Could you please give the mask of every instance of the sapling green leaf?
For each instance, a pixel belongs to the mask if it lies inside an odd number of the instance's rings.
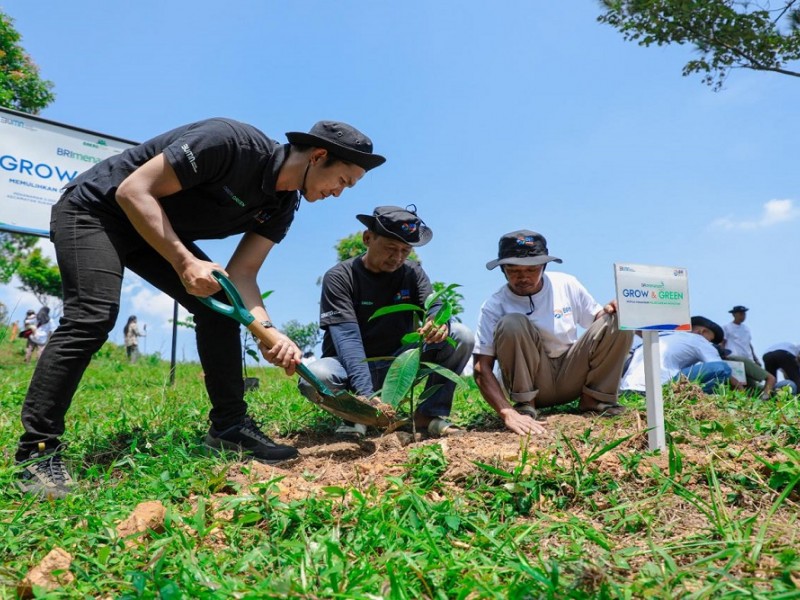
[[[420,313],[424,313],[425,311],[416,305],[404,303],[403,304],[399,304],[387,306],[380,308],[373,313],[368,320],[370,321],[378,317],[388,314],[399,312],[411,311]]]
[[[445,302],[437,312],[433,320],[435,325],[439,326],[443,325],[449,321],[451,317],[452,313],[452,307],[449,303]]]
[[[425,310],[429,310],[434,303],[442,296],[445,295],[445,301],[448,301],[448,297],[454,288],[461,287],[460,284],[451,284],[436,292],[429,294],[424,303]]]
[[[422,340],[422,335],[415,331],[405,334],[401,340],[402,345],[416,344]]]
[[[397,407],[412,388],[419,369],[420,359],[420,347],[415,347],[405,351],[395,358],[388,370],[381,393],[381,401],[392,406]]]
[[[463,380],[450,370],[432,363],[425,363],[427,369],[420,369],[420,359],[425,343],[424,336],[417,331],[412,331],[405,334],[401,340],[403,346],[413,345],[414,347],[393,358],[385,379],[382,390],[378,394],[383,402],[396,407],[408,397],[410,413],[414,413],[414,386],[418,384],[425,378],[434,373],[452,381],[462,390],[465,386]],[[412,304],[400,304],[383,307],[375,311],[370,319],[398,312],[413,311],[420,320],[438,301],[442,302],[432,319],[434,325],[441,326],[449,322],[453,313],[453,307],[448,296],[452,294],[453,289],[461,286],[452,284],[428,295],[424,302],[424,309]],[[426,388],[420,400],[428,399],[440,387],[440,383]],[[448,336],[446,340],[453,348],[457,347],[457,342]]]
[[[463,378],[449,369],[443,367],[434,363],[426,362],[423,363],[429,370],[426,374],[430,372],[434,372],[439,375],[454,382],[459,390],[466,390],[468,387]]]

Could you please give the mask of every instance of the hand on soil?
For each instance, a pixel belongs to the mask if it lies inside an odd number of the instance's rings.
[[[513,432],[522,435],[542,435],[548,433],[547,429],[530,416],[521,414],[515,410],[511,409],[503,412],[502,417],[507,428]]]

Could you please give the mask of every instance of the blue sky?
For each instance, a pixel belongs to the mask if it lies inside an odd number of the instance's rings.
[[[361,229],[354,216],[378,205],[414,203],[435,236],[419,253],[430,279],[463,285],[465,323],[474,328],[481,303],[503,283],[501,272],[485,270],[503,233],[525,227],[545,234],[551,253],[565,260],[559,269],[576,275],[601,302],[614,296],[613,262],[627,262],[688,268],[691,311],[724,323],[733,304],[746,304],[757,353],[776,341],[798,341],[800,330],[793,265],[800,250],[797,152],[800,88],[797,78],[745,71],[732,72],[722,91],[715,94],[696,77],[681,77],[681,67],[692,54],[687,47],[640,48],[597,20],[599,2],[373,2],[163,1],[141,0],[134,4],[81,0],[59,3],[0,0],[0,7],[11,16],[42,76],[55,82],[56,101],[41,114],[45,118],[123,138],[142,141],[177,125],[212,116],[227,116],[251,123],[283,143],[285,131],[306,130],[320,118],[348,121],[367,133],[389,161],[340,197],[312,205],[304,202],[287,239],[272,252],[258,278],[263,290],[274,290],[267,307],[276,323],[318,320],[318,277],[334,263],[336,240]],[[131,275],[126,278],[121,318],[110,339],[120,344],[125,317],[134,312],[148,327],[147,350],[169,355],[171,301]],[[11,286],[0,287],[0,299],[19,313],[34,302]],[[235,240],[201,243],[211,257],[224,264],[233,251]],[[184,329],[178,340],[178,359],[195,358],[194,339]]]

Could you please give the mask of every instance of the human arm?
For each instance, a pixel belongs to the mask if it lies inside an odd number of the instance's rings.
[[[237,288],[248,311],[259,321],[272,321],[264,305],[256,277],[267,256],[275,244],[270,240],[254,233],[246,233],[242,238],[228,264],[227,272],[231,280]],[[259,349],[266,360],[276,366],[283,367],[288,375],[292,375],[302,358],[302,352],[289,337],[275,329],[271,332],[273,339],[272,348],[268,348],[259,340]]]
[[[187,291],[196,296],[207,297],[219,291],[220,287],[212,273],[216,270],[227,274],[220,264],[199,259],[180,241],[158,199],[180,192],[182,187],[174,170],[162,153],[151,159],[131,173],[119,186],[116,193],[116,199],[118,204],[142,238],[169,262],[180,278]]]
[[[351,386],[359,396],[371,396],[374,392],[372,378],[366,360],[366,355],[362,340],[359,325],[353,321],[329,326],[328,331],[331,336],[338,359],[347,373]]]
[[[772,395],[776,381],[776,377],[771,374],[767,373],[767,374],[761,396],[762,399],[768,399]]]
[[[473,354],[473,373],[475,381],[483,397],[500,416],[507,428],[520,435],[532,435],[545,433],[546,429],[533,418],[516,411],[507,400],[503,391],[493,372],[495,357],[481,354]]]
[[[762,364],[756,354],[752,345],[752,344],[749,345],[750,349],[753,360],[757,365],[762,366]]]
[[[606,304],[595,314],[594,320],[600,319],[603,315],[607,314],[611,315],[618,312],[618,305],[616,299],[613,299]]]

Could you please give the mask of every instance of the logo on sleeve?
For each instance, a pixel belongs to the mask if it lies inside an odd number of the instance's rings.
[[[196,159],[193,153],[188,144],[184,144],[180,147],[184,152],[186,157],[190,164],[195,174],[198,172],[198,167],[196,163]]]

